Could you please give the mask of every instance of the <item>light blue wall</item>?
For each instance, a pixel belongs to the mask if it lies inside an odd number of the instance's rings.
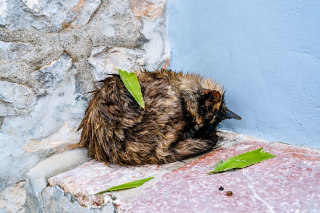
[[[197,72],[214,78],[225,86],[227,106],[242,117],[242,121],[225,121],[221,127],[241,133],[248,134],[269,140],[320,148],[320,0],[314,0],[222,0],[218,1],[214,0],[168,0],[167,11],[169,19],[169,35],[172,55],[170,68],[177,71]]]

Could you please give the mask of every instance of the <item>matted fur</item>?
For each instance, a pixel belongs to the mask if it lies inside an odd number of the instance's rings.
[[[203,79],[199,75],[178,73],[164,70],[152,72],[142,71],[136,73],[140,83],[145,105],[145,110],[140,107],[127,90],[119,76],[110,77],[105,79],[101,88],[93,91],[93,96],[78,129],[82,129],[80,144],[89,149],[89,153],[93,155],[95,159],[111,164],[129,165],[160,164],[181,160],[208,150],[217,143],[216,127],[223,119],[224,107],[224,91],[222,87],[208,79]]]

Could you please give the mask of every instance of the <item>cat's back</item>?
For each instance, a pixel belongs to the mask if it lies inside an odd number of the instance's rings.
[[[105,79],[101,88],[93,92],[93,97],[89,104],[80,128],[83,128],[81,142],[84,146],[88,147],[90,152],[94,154],[96,159],[111,163],[124,164],[129,164],[164,163],[170,152],[170,148],[172,144],[179,140],[185,126],[184,115],[179,90],[172,81],[172,76],[159,72],[154,73],[146,72],[141,72],[137,74],[140,83],[145,105],[145,110],[140,107],[125,87],[119,76],[110,77]]]

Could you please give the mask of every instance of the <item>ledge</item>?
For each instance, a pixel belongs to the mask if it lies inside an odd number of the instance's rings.
[[[136,167],[107,166],[103,163],[92,160],[85,163],[74,169],[52,177],[48,179],[49,185],[41,194],[45,204],[44,209],[48,212],[54,212],[61,208],[61,196],[65,199],[63,208],[67,209],[69,205],[77,205],[71,212],[195,212],[315,212],[320,210],[320,189],[319,185],[320,175],[320,150],[306,148],[277,143],[272,143],[247,136],[228,132],[222,132],[219,144],[219,148],[203,155],[181,162],[163,165],[148,165]],[[207,176],[206,172],[211,171],[210,167],[221,159],[226,159],[235,155],[255,149],[264,147],[264,150],[276,155],[277,157],[246,168]],[[89,196],[112,186],[151,176],[156,177],[139,188],[131,189],[94,196]],[[233,191],[233,196],[227,196],[226,191]],[[224,187],[224,191],[219,191],[220,186]]]

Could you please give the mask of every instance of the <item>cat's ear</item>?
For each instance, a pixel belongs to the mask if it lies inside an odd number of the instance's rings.
[[[210,108],[211,107],[215,104],[221,101],[221,95],[218,91],[214,90],[203,90],[200,95],[200,99],[199,104],[206,107],[206,108]]]

